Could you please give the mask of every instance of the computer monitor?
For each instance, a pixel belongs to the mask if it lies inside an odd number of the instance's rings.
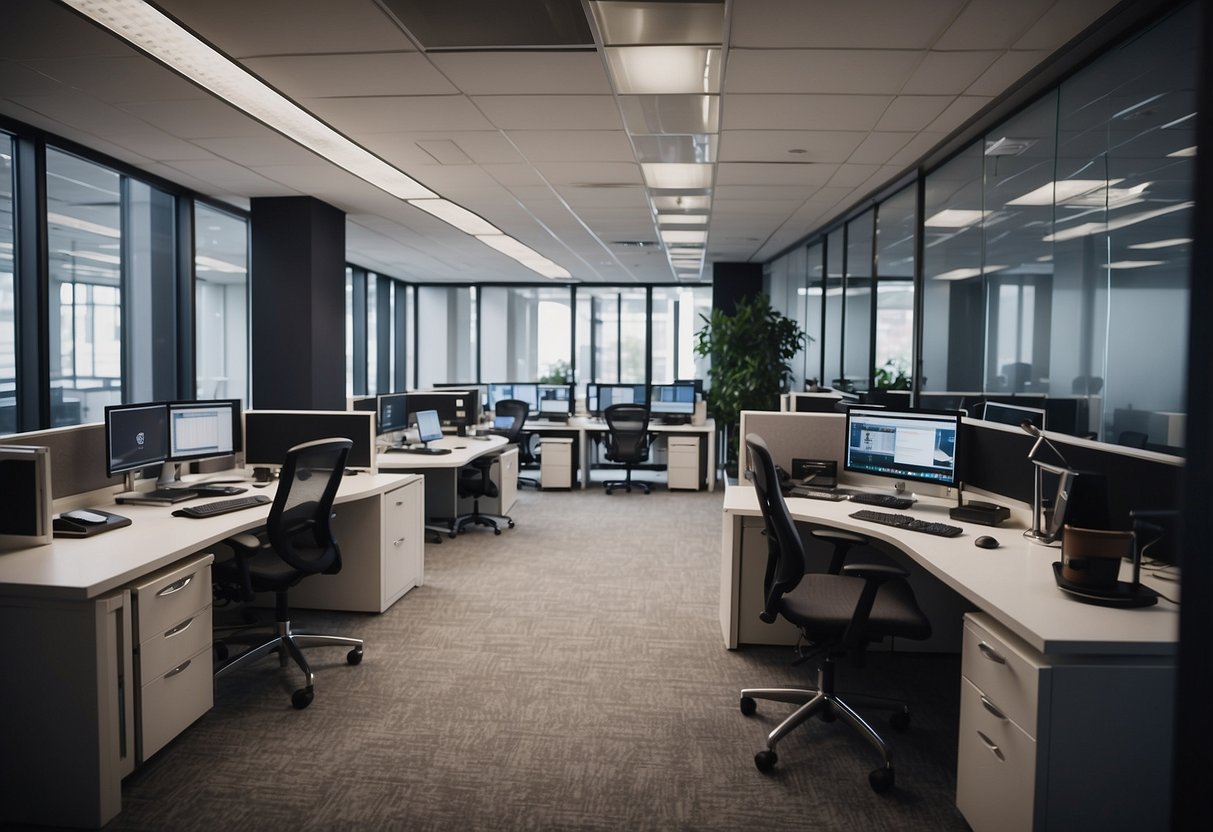
[[[539,411],[538,384],[534,383],[493,383],[489,385],[488,405],[489,409],[495,409],[497,402],[502,400],[513,399],[525,401],[532,412]]]
[[[648,404],[647,389],[646,385],[640,384],[598,384],[598,402],[600,411],[604,411],[609,407],[616,404]]]
[[[160,465],[168,460],[169,450],[168,405],[163,402],[105,406],[104,421],[106,445],[106,471],[108,476],[131,472],[153,465]]]
[[[960,420],[960,414],[929,411],[898,411],[851,406],[846,414],[844,469],[853,472],[951,486],[957,483],[957,457]]]
[[[419,441],[428,446],[429,442],[438,440],[443,437],[440,418],[436,410],[413,412],[412,418],[417,428]]]
[[[650,412],[655,415],[677,415],[690,416],[694,414],[695,408],[695,388],[693,383],[676,383],[672,384],[655,385],[651,388],[650,405]]]
[[[988,421],[1008,425],[1018,426],[1027,421],[1042,431],[1046,428],[1046,413],[1043,409],[1014,405],[991,401],[986,401],[984,405],[982,419]]]
[[[377,418],[377,434],[380,435],[405,429],[408,425],[408,406],[407,395],[403,393],[378,395],[376,404]]]
[[[674,383],[677,384],[689,384],[693,386],[696,394],[702,397],[704,393],[704,380],[701,378],[695,378],[693,379],[676,379]]]
[[[541,416],[547,416],[568,417],[573,411],[573,386],[566,384],[537,384],[538,411]]]
[[[600,415],[601,411],[599,407],[598,394],[599,385],[596,383],[586,383],[586,409],[587,413],[593,416]]]
[[[242,406],[239,400],[172,401],[168,406],[169,422],[169,462],[179,462],[230,455],[241,449],[241,416]]]
[[[352,468],[373,469],[376,414],[360,411],[313,411],[309,410],[289,411],[251,410],[244,413],[244,450],[246,466],[278,467],[283,464],[288,450],[295,445],[314,440],[334,437],[347,438],[354,442],[347,458],[347,465]]]

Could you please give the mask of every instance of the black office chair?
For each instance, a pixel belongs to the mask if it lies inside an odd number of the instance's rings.
[[[1116,443],[1122,446],[1138,449],[1145,449],[1148,443],[1149,437],[1147,433],[1140,431],[1130,430],[1120,431]]]
[[[297,631],[291,629],[287,595],[290,588],[312,574],[335,574],[341,570],[340,550],[331,530],[332,506],[352,443],[349,439],[323,439],[296,445],[289,450],[281,470],[278,488],[264,527],[253,533],[244,533],[225,540],[235,554],[231,560],[216,562],[211,569],[217,600],[251,602],[257,592],[275,593],[275,627],[272,636],[250,639],[244,626],[231,638],[216,642],[217,665],[214,674],[218,678],[272,652],[278,652],[283,663],[289,655],[305,674],[306,684],[292,693],[292,704],[299,709],[307,707],[314,698],[314,675],[300,648],[320,646],[351,646],[346,658],[349,664],[358,665],[364,656],[362,639]],[[251,642],[250,648],[228,658],[228,644]]]
[[[764,584],[765,601],[761,619],[772,624],[779,615],[798,627],[811,648],[807,656],[820,660],[817,689],[789,688],[744,689],[740,695],[740,711],[749,716],[756,712],[756,699],[789,702],[800,706],[768,735],[767,748],[754,755],[758,770],[770,773],[777,761],[776,746],[783,737],[815,715],[826,721],[839,717],[862,735],[881,753],[882,765],[868,774],[871,787],[879,793],[894,785],[894,771],[888,747],[876,731],[835,693],[835,660],[848,654],[857,662],[862,661],[867,644],[891,635],[923,640],[931,635],[931,625],[920,609],[905,578],[908,573],[892,565],[842,565],[836,539],[835,562],[841,573],[805,573],[803,544],[780,490],[774,464],[765,442],[757,434],[746,435],[750,472],[763,516],[768,544],[768,560]],[[903,728],[909,725],[909,710],[902,708],[894,714],[893,727]],[[840,542],[847,544],[854,542],[845,532]]]
[[[608,460],[625,465],[625,479],[605,482],[606,493],[611,494],[616,487],[622,487],[630,493],[633,485],[650,494],[650,484],[632,480],[632,466],[648,460],[650,445],[648,426],[650,413],[646,406],[638,404],[617,404],[607,407],[603,414],[607,423],[608,431],[605,442],[605,455]]]
[[[505,416],[512,417],[513,423],[507,428],[494,428],[489,432],[506,437],[507,441],[519,447],[519,469],[526,465],[534,465],[536,461],[531,444],[534,435],[524,432],[525,422],[529,415],[529,406],[527,402],[515,399],[506,399],[496,402],[495,413],[498,417]],[[534,478],[519,476],[517,482],[519,486],[539,487],[539,481]]]
[[[483,497],[494,498],[500,494],[497,484],[493,482],[490,473],[493,462],[497,455],[489,455],[477,458],[459,471],[458,493],[460,498],[473,498],[473,509],[471,513],[459,516],[452,521],[450,536],[454,538],[458,533],[462,533],[468,525],[478,525],[492,528],[495,534],[501,535],[500,526],[504,524],[511,528],[516,527],[513,519],[504,515],[481,514],[479,507],[479,499]]]

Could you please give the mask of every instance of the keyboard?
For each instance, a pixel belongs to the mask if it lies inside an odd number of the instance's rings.
[[[853,494],[850,498],[851,502],[860,504],[878,506],[883,508],[902,509],[910,508],[914,501],[909,498],[880,494],[861,493]]]
[[[201,504],[184,507],[173,512],[174,516],[182,516],[194,518],[206,518],[267,504],[271,502],[270,497],[263,495],[254,495],[246,497],[238,497],[233,499],[219,500]]]
[[[954,537],[961,534],[963,528],[947,524],[928,522],[908,515],[880,512],[869,510],[860,510],[849,515],[856,519],[944,537]]]
[[[393,447],[388,449],[389,452],[409,453],[413,454],[436,455],[450,454],[451,450],[447,448],[411,447]]]
[[[191,484],[188,489],[200,497],[207,496],[230,496],[246,492],[247,488],[232,485],[212,484]]]

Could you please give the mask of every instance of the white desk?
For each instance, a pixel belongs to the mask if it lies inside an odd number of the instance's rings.
[[[121,811],[121,780],[135,765],[133,641],[131,586],[233,534],[263,524],[269,505],[200,520],[170,516],[175,506],[99,505],[95,507],[130,517],[133,524],[89,538],[56,540],[50,545],[0,554],[0,676],[6,688],[0,715],[0,821],[88,827],[100,827]],[[337,575],[316,577],[292,592],[292,603],[301,606],[305,592],[315,593],[309,604],[380,612],[422,579],[419,477],[364,473],[343,478],[336,500],[335,533],[342,542],[343,570]],[[200,682],[209,687],[209,631],[206,635]],[[193,584],[209,601],[209,580]],[[274,494],[274,486],[248,493]]]
[[[989,527],[949,520],[945,502],[921,502],[908,514],[963,527],[963,535],[948,539],[852,519],[849,514],[867,505],[792,498],[787,503],[795,521],[856,532],[886,543],[983,611],[966,618],[962,664],[962,694],[957,803],[974,829],[1139,829],[1155,827],[1168,814],[1175,654],[1178,636],[1178,607],[1167,601],[1142,609],[1118,609],[1079,603],[1056,588],[1051,564],[1060,558],[1060,550],[1025,540],[1022,525]],[[767,551],[755,489],[741,485],[726,488],[722,537],[720,621],[726,647],[737,648],[743,623],[762,609],[761,586]],[[997,538],[1002,547],[990,550],[974,547],[973,540],[982,534]],[[1179,585],[1143,580],[1173,598]],[[1010,660],[1001,663],[985,654],[991,650]]]
[[[377,464],[379,471],[388,473],[405,472],[419,473],[425,475],[425,509],[427,518],[449,520],[460,514],[458,487],[459,470],[476,459],[491,454],[504,455],[508,442],[504,437],[496,435],[484,435],[477,437],[446,436],[428,444],[432,447],[448,449],[452,453],[432,455],[401,452],[381,452],[377,454]],[[517,459],[515,454],[508,457],[504,464],[508,467],[494,478],[502,494],[500,500],[502,513],[508,512],[517,478]]]
[[[652,433],[667,436],[698,436],[705,449],[705,454],[701,464],[708,491],[715,491],[716,469],[716,427],[713,419],[707,419],[703,425],[669,425],[650,422],[648,430]],[[569,420],[568,428],[577,428],[580,432],[580,466],[583,488],[589,487],[589,439],[594,435],[599,435],[609,432],[605,420],[585,417],[576,417]],[[526,429],[542,432],[542,428],[532,426],[532,422],[528,420]]]

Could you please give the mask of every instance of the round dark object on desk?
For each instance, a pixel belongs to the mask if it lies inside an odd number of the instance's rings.
[[[267,484],[272,480],[273,476],[272,468],[268,467],[254,467],[253,472],[254,482]]]
[[[980,548],[989,549],[994,549],[1000,546],[999,540],[991,536],[987,536],[983,535],[975,539],[974,545]]]

